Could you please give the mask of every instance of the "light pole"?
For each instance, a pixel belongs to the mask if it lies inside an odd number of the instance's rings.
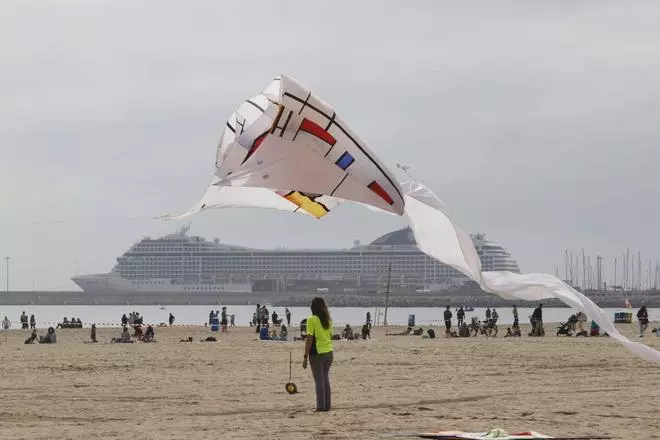
[[[10,257],[8,256],[5,257],[6,263],[6,290],[8,293],[9,289],[9,263]]]

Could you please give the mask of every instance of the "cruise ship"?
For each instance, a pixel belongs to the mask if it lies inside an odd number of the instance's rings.
[[[71,279],[86,292],[98,294],[198,293],[218,294],[227,293],[320,291],[325,292],[374,292],[382,290],[388,280],[393,291],[440,291],[458,288],[468,281],[464,275],[454,269],[431,258],[418,249],[411,228],[404,228],[385,234],[367,245],[361,245],[357,240],[350,249],[290,249],[263,250],[221,243],[217,239],[209,241],[202,237],[190,235],[187,226],[175,233],[156,239],[146,237],[137,242],[118,258],[115,266],[110,273],[76,276]],[[472,238],[485,271],[506,271],[519,272],[518,264],[503,247],[486,239],[484,234],[472,234]]]

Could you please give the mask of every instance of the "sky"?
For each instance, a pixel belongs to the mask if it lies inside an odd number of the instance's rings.
[[[10,289],[72,289],[71,275],[109,272],[119,255],[144,236],[156,237],[175,231],[184,223],[153,218],[190,208],[201,198],[213,174],[216,144],[229,115],[243,101],[261,91],[278,73],[289,74],[327,101],[391,168],[404,163],[442,199],[452,215],[467,232],[482,232],[508,249],[526,272],[564,272],[564,250],[604,256],[605,272],[611,272],[614,258],[629,248],[640,251],[645,265],[659,258],[660,170],[660,35],[658,2],[572,1],[541,2],[347,1],[68,1],[4,0],[0,8],[0,257],[9,256]],[[406,225],[406,219],[380,214],[347,204],[319,221],[301,215],[252,209],[208,211],[188,221],[192,233],[227,243],[258,247],[346,248]],[[2,258],[0,286],[5,287],[7,272]]]

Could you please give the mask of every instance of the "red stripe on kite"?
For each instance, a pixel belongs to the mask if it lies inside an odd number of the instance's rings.
[[[388,203],[388,204],[393,205],[394,203],[393,199],[390,196],[376,181],[374,181],[368,185],[368,188],[378,195]]]
[[[265,137],[270,133],[266,132],[256,138],[242,163],[244,163],[250,158],[259,147],[261,145],[265,138]]]
[[[315,123],[307,119],[303,119],[303,121],[300,127],[300,131],[304,131],[313,135],[324,141],[332,146],[336,145],[336,139],[327,131]]]

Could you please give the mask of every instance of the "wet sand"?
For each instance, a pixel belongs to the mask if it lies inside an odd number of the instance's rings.
[[[220,342],[204,343],[198,341],[212,334],[204,327],[156,328],[157,344],[108,344],[109,339],[120,334],[118,329],[98,329],[98,344],[84,344],[90,329],[58,331],[57,345],[23,345],[29,331],[13,330],[0,337],[2,407],[0,411],[0,432],[5,439],[114,439],[127,436],[144,439],[376,439],[389,432],[432,431],[444,429],[483,430],[497,426],[510,431],[531,429],[553,435],[604,434],[625,438],[660,439],[660,367],[637,358],[608,338],[569,338],[550,336],[543,338],[440,338],[427,340],[412,336],[385,337],[383,328],[374,328],[372,341],[335,342],[335,358],[331,373],[334,410],[315,415],[313,382],[309,370],[301,370],[302,348],[301,342],[260,342],[251,328],[231,329],[229,334],[214,333]],[[285,391],[290,350],[294,359],[293,378],[301,393],[290,397]],[[660,338],[648,332],[644,341],[660,350]],[[619,326],[627,336],[636,336],[632,325]],[[192,335],[194,343],[177,342]]]

